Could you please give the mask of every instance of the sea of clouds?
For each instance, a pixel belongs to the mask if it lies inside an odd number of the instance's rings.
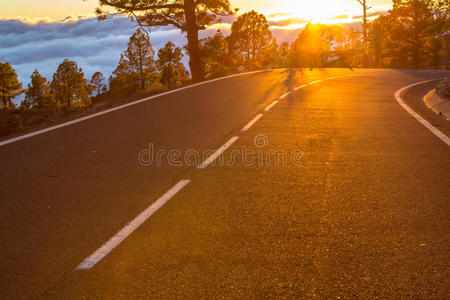
[[[126,49],[129,38],[137,28],[136,24],[127,18],[119,16],[100,22],[94,17],[77,16],[79,17],[68,17],[59,21],[44,19],[39,20],[23,18],[19,19],[8,19],[0,17],[0,62],[8,62],[13,66],[25,88],[29,82],[31,74],[36,69],[50,81],[59,64],[66,58],[76,61],[83,71],[88,80],[95,72],[100,71],[108,78],[116,67],[121,53]],[[187,42],[184,34],[178,29],[168,26],[169,27],[154,28],[150,33],[150,40],[156,51],[163,47],[167,41],[171,41],[178,46],[184,47]],[[298,35],[301,29],[288,29],[283,27],[287,24],[271,21],[271,29],[278,42],[292,42]],[[201,32],[201,37],[212,36],[219,28],[225,34],[229,34],[230,25],[235,19],[234,15],[222,18],[221,22]],[[295,20],[297,24],[302,23],[307,24],[306,20]],[[186,55],[183,62],[187,65],[188,59]],[[14,102],[20,102],[21,96]]]
[[[52,75],[56,70],[59,64],[66,58],[76,61],[83,70],[87,79],[98,71],[102,72],[105,76],[109,76],[115,68],[122,52],[126,49],[129,38],[136,29],[136,25],[126,18],[118,17],[100,22],[94,17],[72,17],[59,21],[44,21],[30,22],[25,19],[20,20],[16,19],[8,20],[0,18],[0,61],[10,63],[16,71],[21,82],[26,86],[32,73],[36,68],[44,76],[51,80]],[[155,49],[160,49],[169,39],[179,46],[183,46],[186,42],[184,37],[179,30],[169,28],[159,28],[151,33],[151,41]]]

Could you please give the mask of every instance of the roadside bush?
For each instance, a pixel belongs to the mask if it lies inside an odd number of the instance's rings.
[[[19,114],[14,112],[6,111],[0,111],[0,137],[2,137],[19,131],[23,129],[23,123],[21,118]]]

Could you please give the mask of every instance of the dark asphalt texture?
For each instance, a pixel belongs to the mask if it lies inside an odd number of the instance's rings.
[[[21,141],[0,147],[0,299],[35,298],[74,299],[157,298],[342,298],[441,299],[450,298],[450,149],[403,109],[394,98],[395,91],[414,82],[449,76],[450,72],[347,69],[320,69],[316,70],[278,70],[225,79],[175,93]],[[170,166],[165,160],[161,166],[142,166],[138,161],[138,153],[153,143],[156,150],[203,151],[220,147],[233,136],[241,137],[225,154],[225,158],[244,147],[266,153],[271,150],[302,153],[300,163],[276,164],[264,156],[260,164],[247,165],[239,156],[231,165],[213,165],[201,171],[190,165]],[[73,270],[87,257],[181,179],[192,179],[190,183],[90,271]],[[264,108],[283,94],[302,84],[323,78],[349,74],[356,75],[328,80],[301,89],[282,100],[267,113]],[[404,94],[408,104],[415,102],[432,87],[418,87]],[[265,114],[249,131],[241,134],[240,129],[259,113]],[[253,138],[263,134],[269,143],[257,149]],[[437,121],[443,132],[449,132],[449,124]]]

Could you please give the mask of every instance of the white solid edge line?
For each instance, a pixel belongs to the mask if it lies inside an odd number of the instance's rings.
[[[293,92],[290,92],[292,91],[288,92],[279,97],[279,99],[284,99],[285,98]]]
[[[304,88],[308,86],[308,84],[304,84],[300,86],[294,89],[294,90],[298,90]]]
[[[135,219],[130,222],[98,249],[92,254],[83,261],[76,269],[79,270],[87,270],[91,268],[101,260],[107,255],[124,240],[132,233],[138,228],[151,216],[174,196],[190,182],[190,180],[181,180],[145,210],[138,215]]]
[[[259,114],[254,118],[246,125],[241,129],[241,132],[245,132],[249,130],[263,115],[264,114]]]
[[[280,102],[277,100],[273,101],[272,103],[266,107],[264,111],[267,112],[278,103]]]
[[[213,162],[224,152],[240,137],[236,136],[234,137],[233,137],[210,156],[200,165],[196,168],[200,169],[204,169]]]
[[[144,102],[171,94],[184,90],[195,87],[203,85],[217,81],[227,79],[234,77],[248,75],[252,74],[265,72],[265,70],[260,70],[262,71],[258,71],[243,73],[235,74],[202,82],[190,85],[166,92],[138,100],[115,107],[96,113],[67,122],[30,133],[10,139],[6,140],[0,142],[0,147],[5,145],[29,138],[38,135],[61,128],[103,115],[125,108],[131,106]]]
[[[433,79],[412,84],[402,88],[395,93],[395,98],[400,105],[412,116],[416,119],[424,126],[440,139],[449,146],[450,146],[450,138],[448,137],[432,125],[413,110],[402,100],[401,96],[404,92],[412,87],[425,83],[435,81],[440,79]]]
[[[308,85],[311,85],[322,82],[326,79],[321,79],[319,80],[318,80],[308,83]]]

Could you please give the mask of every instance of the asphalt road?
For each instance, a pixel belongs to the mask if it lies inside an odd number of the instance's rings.
[[[0,147],[0,299],[33,298],[104,298],[376,298],[444,299],[450,297],[450,148],[404,110],[395,100],[394,93],[402,87],[420,81],[448,76],[449,72],[423,71],[321,69],[317,70],[278,70],[230,78],[183,90],[78,123]],[[167,198],[167,202],[105,256],[89,269],[75,268],[181,180],[190,180],[178,193]],[[195,154],[219,148],[233,137],[238,137],[218,160],[203,169],[198,169]],[[161,163],[149,159],[150,148],[161,157]],[[417,87],[408,97],[418,96],[428,88]],[[169,163],[168,156],[171,151],[182,155]],[[443,131],[448,132],[448,124],[436,121]],[[293,88],[321,79],[328,79],[297,89]],[[245,126],[260,114],[260,119]]]

